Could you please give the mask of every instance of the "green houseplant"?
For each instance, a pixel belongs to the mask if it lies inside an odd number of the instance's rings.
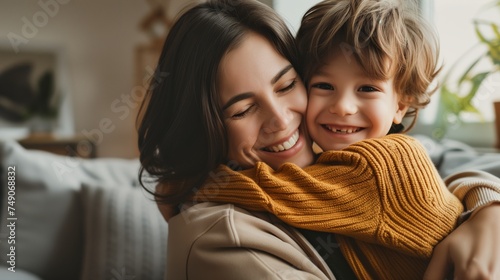
[[[444,77],[441,85],[437,125],[437,132],[434,136],[439,139],[444,137],[449,126],[461,122],[464,113],[468,113],[477,114],[482,120],[482,114],[472,103],[473,99],[477,94],[479,89],[486,86],[486,89],[491,91],[491,85],[488,89],[487,81],[491,74],[500,73],[500,20],[500,0],[496,0],[481,8],[483,12],[495,13],[496,18],[490,19],[486,18],[483,13],[473,21],[474,28],[478,41],[477,46],[482,48],[482,52],[478,54],[474,53],[475,57],[466,66],[465,70],[457,76],[451,75],[456,73],[456,67],[466,55],[452,66],[450,71]],[[470,51],[477,51],[476,47]]]
[[[59,97],[56,93],[54,82],[54,73],[51,71],[45,71],[38,80],[37,93],[29,109],[29,115],[32,121],[32,133],[50,133],[55,125],[55,121],[58,115],[58,107],[60,103]]]

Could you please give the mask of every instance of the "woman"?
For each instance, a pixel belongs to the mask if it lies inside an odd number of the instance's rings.
[[[298,74],[294,69],[297,64],[297,54],[291,34],[273,11],[254,1],[213,1],[188,10],[174,25],[167,38],[157,71],[168,74],[161,84],[150,91],[146,110],[139,130],[142,165],[150,174],[159,178],[159,193],[169,193],[161,197],[162,205],[182,205],[181,213],[170,220],[169,245],[167,275],[175,279],[285,279],[294,277],[300,279],[334,279],[333,273],[325,261],[334,260],[338,267],[343,267],[336,243],[327,236],[313,247],[298,230],[278,220],[270,214],[250,212],[230,204],[197,203],[188,199],[209,178],[224,183],[224,174],[213,172],[219,164],[226,164],[234,168],[247,168],[262,160],[275,169],[289,161],[303,167],[314,162],[310,141],[302,121],[306,106],[306,92]],[[498,248],[498,222],[491,226],[500,211],[498,206],[491,206],[477,212],[474,217],[462,225],[438,246],[437,257],[430,266],[443,275],[448,261],[454,262],[457,275],[470,275],[470,280],[481,273],[493,273],[497,266],[494,248]],[[489,248],[481,248],[485,244],[473,238],[472,229],[489,241]],[[171,218],[170,207],[164,207],[162,211],[167,218]],[[464,247],[457,239],[472,238]],[[336,275],[350,272],[335,271]],[[448,255],[449,251],[460,252]]]

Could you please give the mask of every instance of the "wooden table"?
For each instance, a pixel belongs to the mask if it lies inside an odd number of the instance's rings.
[[[24,139],[18,141],[25,149],[32,149],[41,150],[64,156],[75,156],[85,158],[95,158],[97,153],[95,143],[87,138],[82,136],[64,137],[58,137],[47,134],[43,134],[39,135],[31,135]]]

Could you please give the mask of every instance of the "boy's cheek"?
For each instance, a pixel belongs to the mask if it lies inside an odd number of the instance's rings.
[[[318,114],[318,106],[317,102],[315,102],[314,98],[310,98],[308,103],[305,121],[307,129],[311,138],[314,139],[317,137],[316,133],[316,125],[317,127],[316,121]]]
[[[307,101],[306,119],[308,123],[314,119],[319,113],[321,109],[322,105],[318,104],[318,99],[313,96],[309,96],[308,103]]]

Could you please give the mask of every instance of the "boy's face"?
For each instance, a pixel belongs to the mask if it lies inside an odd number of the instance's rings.
[[[364,139],[384,136],[388,133],[393,122],[400,123],[405,114],[408,107],[401,102],[398,95],[394,90],[392,78],[388,80],[374,80],[367,75],[352,56],[348,56],[336,51],[326,62],[326,64],[315,72],[310,80],[309,87],[309,98],[306,119],[310,135],[315,142],[324,150],[339,150]]]

